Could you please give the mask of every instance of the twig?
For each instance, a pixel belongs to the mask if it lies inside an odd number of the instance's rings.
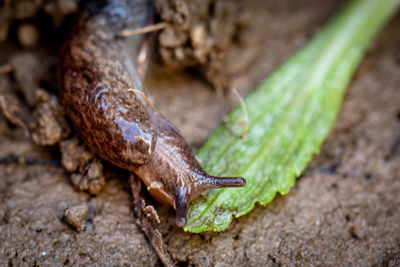
[[[149,106],[155,110],[157,110],[152,104],[147,97],[145,93],[141,91],[136,89],[130,88],[131,89],[126,89],[130,92],[136,93],[140,94]]]
[[[136,29],[126,29],[121,31],[120,36],[125,37],[133,36],[135,35],[147,33],[160,30],[166,28],[167,26],[168,25],[164,22],[160,23],[147,26],[142,28]]]
[[[231,90],[234,94],[238,100],[240,105],[242,108],[244,114],[241,118],[240,117],[236,123],[237,124],[242,124],[243,126],[243,130],[241,134],[239,135],[234,132],[232,127],[229,124],[229,118],[228,116],[224,116],[223,119],[224,122],[227,126],[227,128],[232,135],[236,137],[241,139],[245,137],[248,131],[248,114],[247,107],[243,99],[235,88],[231,88]]]
[[[26,136],[29,137],[29,133],[28,128],[25,123],[20,120],[20,119],[15,117],[11,115],[7,108],[7,107],[4,96],[1,96],[0,94],[0,110],[2,110],[5,116],[12,124],[22,127]]]
[[[136,223],[142,230],[146,235],[153,247],[158,256],[162,262],[165,266],[170,267],[175,266],[170,257],[164,250],[163,245],[162,235],[158,229],[156,225],[160,222],[157,214],[153,206],[149,205],[146,205],[145,199],[143,195],[141,190],[142,184],[141,180],[132,173],[129,180],[131,188],[133,197],[134,208],[137,218]]]

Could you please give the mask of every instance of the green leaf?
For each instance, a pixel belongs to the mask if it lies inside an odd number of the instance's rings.
[[[225,176],[241,176],[246,178],[248,184],[243,188],[234,188],[210,190],[206,196],[193,202],[191,206],[185,231],[200,232],[209,230],[220,231],[229,226],[233,215],[239,217],[249,212],[256,202],[267,204],[275,197],[276,193],[286,194],[294,183],[296,177],[300,175],[314,154],[318,152],[336,117],[346,88],[366,49],[374,36],[399,6],[400,0],[353,0],[333,18],[311,42],[265,81],[250,95],[244,100],[248,110],[248,131],[243,139],[236,137],[223,125],[217,129],[198,153],[205,170],[211,174]],[[239,107],[230,114],[230,122],[237,122],[243,115],[243,109]]]

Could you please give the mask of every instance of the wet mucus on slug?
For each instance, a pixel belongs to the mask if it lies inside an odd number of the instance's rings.
[[[148,104],[141,94],[128,89],[142,90],[142,84],[137,71],[136,61],[143,40],[141,35],[125,39],[120,38],[117,34],[125,28],[132,29],[142,27],[149,21],[148,17],[152,12],[148,1],[111,0],[104,5],[98,5],[83,13],[73,34],[64,47],[60,62],[61,95],[64,108],[79,134],[90,149],[106,160],[137,175],[143,181],[151,195],[159,201],[173,206],[176,210],[177,225],[185,226],[189,203],[209,188],[240,187],[245,186],[245,180],[240,177],[217,177],[209,175],[201,168],[188,144],[176,127]]]

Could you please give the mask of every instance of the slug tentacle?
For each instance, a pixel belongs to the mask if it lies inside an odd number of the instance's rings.
[[[190,199],[187,193],[187,188],[180,188],[176,190],[175,196],[176,216],[176,223],[179,227],[183,227],[186,223],[187,217],[188,207],[190,200]]]
[[[219,188],[234,187],[241,187],[245,186],[246,182],[245,178],[239,177],[221,177],[213,176],[206,174],[204,176],[200,178],[200,181],[204,184],[205,184],[207,189]]]
[[[191,196],[189,196],[188,191],[188,186],[181,188],[177,188],[175,194],[176,219],[176,223],[179,227],[183,227],[186,223],[187,218],[188,206],[191,200],[199,195],[208,189],[218,188],[235,187],[243,187],[246,183],[245,179],[241,177],[218,177],[209,175],[204,172],[200,168],[199,173],[193,172],[193,184],[198,186],[193,186]]]

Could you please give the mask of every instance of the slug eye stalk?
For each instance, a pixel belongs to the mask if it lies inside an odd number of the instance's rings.
[[[183,188],[177,190],[175,198],[176,214],[176,223],[178,227],[183,227],[186,225],[187,219],[187,214],[189,202],[190,201],[189,197],[187,193],[187,188]]]
[[[246,185],[246,180],[241,177],[219,177],[213,176],[206,174],[196,177],[199,184],[198,192],[200,193],[208,189],[222,188],[231,187],[242,187]],[[183,187],[185,188],[180,188],[176,190],[175,196],[176,218],[176,222],[177,226],[182,227],[186,225],[187,221],[187,217],[188,207],[191,200],[188,191],[187,187]]]
[[[220,177],[207,175],[202,178],[203,183],[206,185],[207,189],[219,188],[234,187],[242,187],[246,185],[246,181],[244,178],[240,177]]]

